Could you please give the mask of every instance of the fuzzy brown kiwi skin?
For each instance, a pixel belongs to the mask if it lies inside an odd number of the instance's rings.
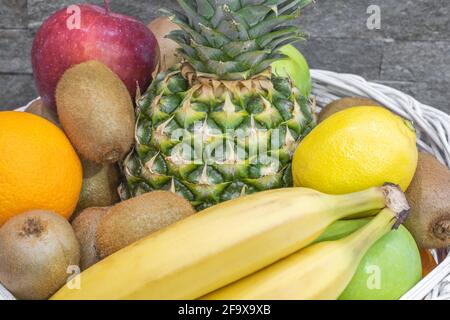
[[[375,101],[371,99],[360,97],[346,97],[341,99],[334,101],[329,104],[322,109],[318,116],[318,123],[320,123],[331,116],[336,113],[352,107],[363,106],[382,106]]]
[[[417,170],[414,178],[406,193],[407,197],[412,209],[410,216],[405,222],[405,226],[411,233],[420,247],[425,248],[444,248],[450,246],[450,170],[440,163],[438,160],[428,153],[420,152]]]
[[[96,239],[96,233],[98,225],[103,217],[107,214],[109,207],[94,207],[92,208],[88,208],[82,211],[72,223],[75,234],[80,244],[80,266],[83,271],[87,269],[91,266],[101,260],[97,250]]]
[[[67,70],[58,83],[56,90],[56,96],[57,110],[61,124],[72,143],[79,153],[86,159],[98,163],[115,163],[124,157],[131,148],[134,140],[135,117],[132,100],[126,87],[119,77],[105,65],[97,61],[89,61],[77,65]]]
[[[34,300],[40,300],[47,299],[64,285],[69,277],[68,266],[78,266],[80,257],[80,248],[70,224],[62,216],[46,211],[31,211],[14,217],[4,224],[0,230],[0,281],[17,299]]]
[[[157,231],[189,216],[196,213],[189,201],[174,193],[167,191],[154,191],[122,202],[110,208],[107,215],[103,217],[98,226],[96,238],[97,248],[101,258],[104,258],[125,247]]]
[[[87,208],[96,207],[108,207],[113,205],[120,201],[119,194],[117,190],[120,183],[120,171],[117,164],[98,164],[80,157],[83,169],[83,182],[82,189],[75,213],[73,216],[72,220],[75,219],[80,212]]]

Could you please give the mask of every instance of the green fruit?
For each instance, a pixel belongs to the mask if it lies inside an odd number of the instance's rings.
[[[312,83],[309,66],[306,60],[302,54],[295,47],[291,45],[286,45],[280,49],[280,52],[288,57],[283,59],[278,60],[271,64],[273,74],[284,77],[288,76],[292,79],[295,85],[300,91],[304,96],[309,96],[311,92],[312,87]]]
[[[359,266],[357,271],[352,280],[340,297],[339,300],[391,300],[398,299],[414,286],[417,282],[421,280],[422,268],[420,254],[416,244],[413,238],[406,228],[402,226],[396,231],[392,231],[375,243],[366,254]]]
[[[371,221],[371,218],[361,218],[363,219],[342,220],[336,221],[325,230],[321,236],[314,241],[314,243],[317,243],[325,241],[333,241],[341,239],[351,234],[357,230],[361,228],[369,222]]]

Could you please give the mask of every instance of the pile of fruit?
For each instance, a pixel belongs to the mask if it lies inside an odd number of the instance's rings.
[[[291,22],[311,0],[202,0],[178,0],[181,9],[146,25],[110,11],[107,0],[104,8],[79,3],[79,25],[71,24],[73,12],[64,8],[46,20],[35,37],[32,55],[34,73],[40,96],[25,112],[0,111],[0,283],[21,299],[398,299],[436,266],[429,249],[450,247],[450,171],[434,157],[417,150],[414,125],[370,99],[351,97],[335,101],[316,114],[308,65],[292,43],[303,39],[303,34]]]

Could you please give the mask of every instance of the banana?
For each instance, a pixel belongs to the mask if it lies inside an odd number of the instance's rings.
[[[322,242],[301,250],[294,254],[256,273],[205,296],[201,299],[212,300],[273,300],[277,299],[290,300],[314,300],[337,299],[344,290],[354,275],[361,260],[370,247],[380,238],[392,229],[397,217],[390,209],[384,209],[374,219],[359,230],[345,238],[335,241]]]
[[[195,299],[251,274],[280,259],[287,256],[312,243],[329,225],[335,221],[354,214],[382,208],[388,206],[401,211],[408,208],[404,195],[398,187],[389,185],[346,195],[326,195],[310,189],[291,188],[266,191],[228,201],[207,209],[155,233],[112,255],[85,271],[74,280],[80,283],[80,289],[72,290],[66,285],[51,298],[58,299]]]

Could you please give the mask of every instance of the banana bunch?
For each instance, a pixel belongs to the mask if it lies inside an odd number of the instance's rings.
[[[195,299],[203,297],[208,299],[266,298],[334,298],[348,282],[365,250],[397,221],[401,221],[409,208],[403,193],[397,186],[386,185],[347,195],[326,195],[310,189],[298,188],[277,189],[258,193],[219,204],[168,227],[110,256],[79,275],[80,290],[72,290],[66,286],[54,295],[53,299]],[[344,218],[381,210],[387,208],[360,230],[341,241],[320,243],[309,247],[334,222]]]
[[[283,259],[245,278],[207,295],[202,299],[221,300],[310,300],[334,300],[338,298],[350,282],[361,260],[365,254],[376,241],[391,230],[396,220],[396,215],[389,209],[383,209],[371,222],[352,234],[340,240],[317,243]]]

